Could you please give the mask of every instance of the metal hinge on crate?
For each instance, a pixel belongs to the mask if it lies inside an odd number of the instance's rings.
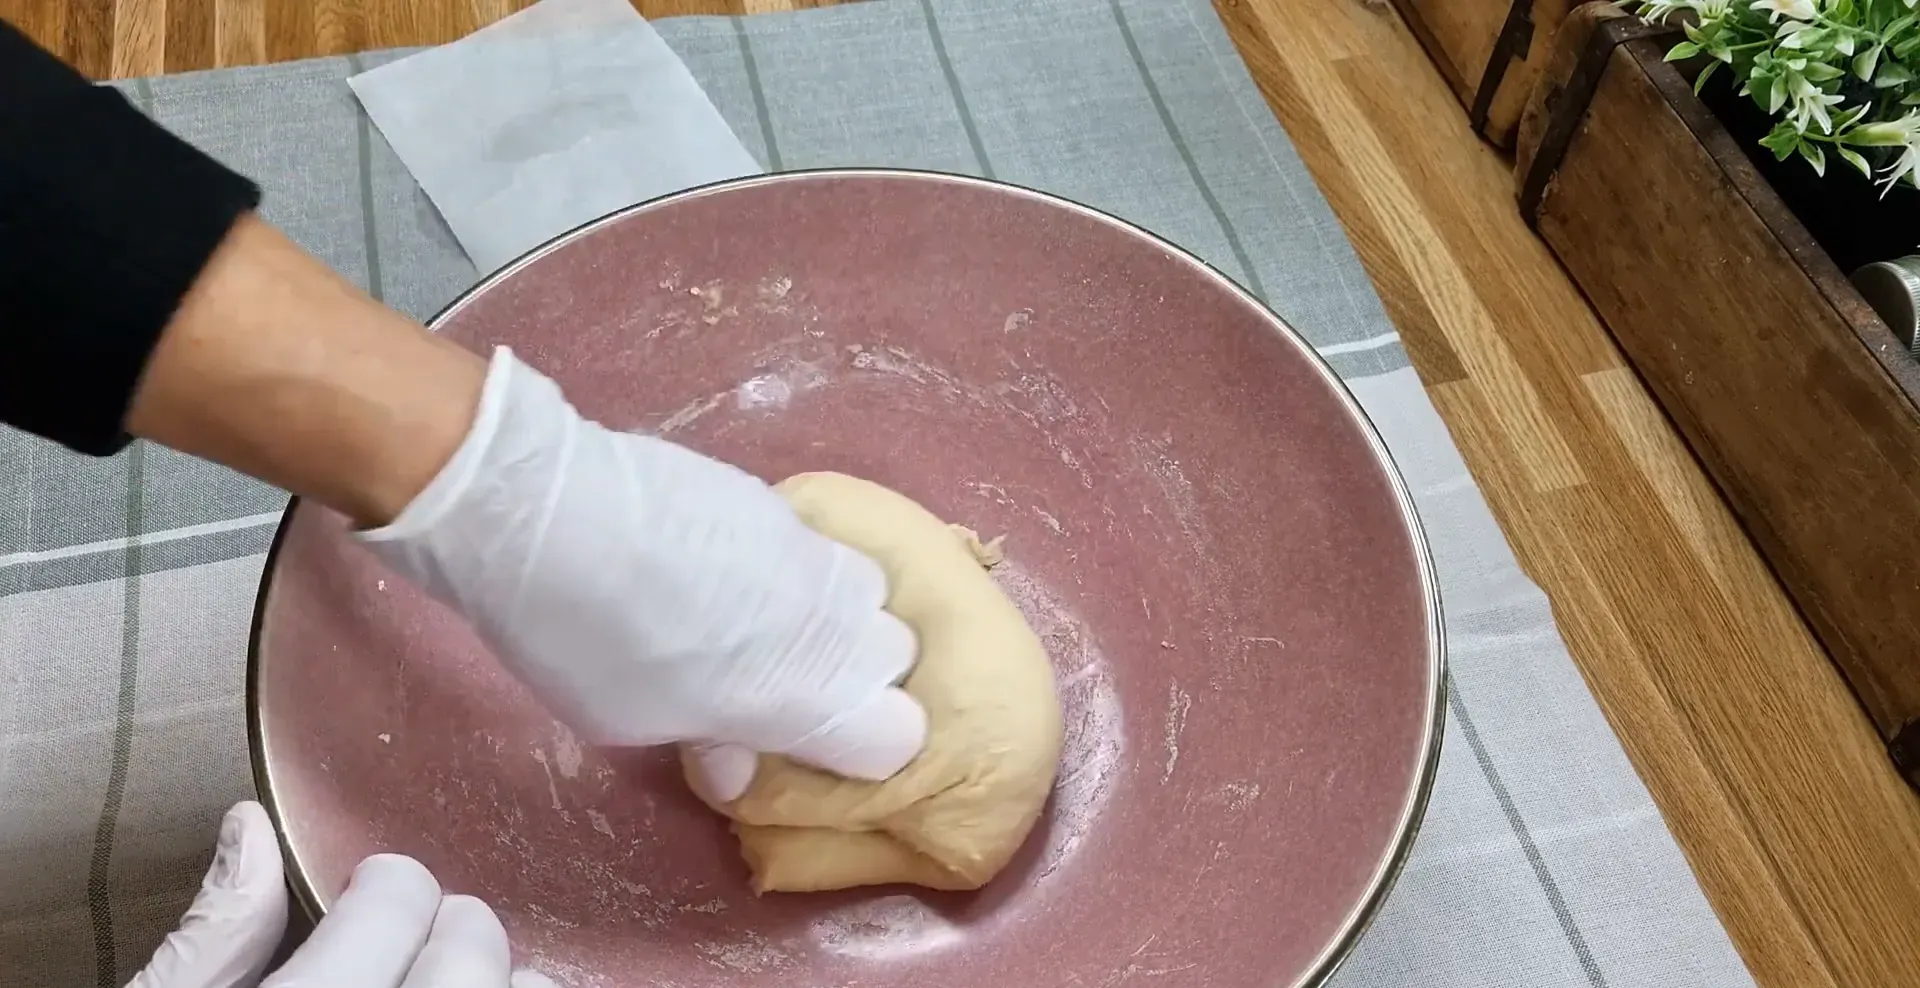
[[[1535,32],[1535,26],[1531,17],[1532,0],[1513,0],[1502,28],[1495,41],[1475,92],[1469,118],[1471,127],[1475,133],[1485,137],[1488,119],[1495,96],[1512,62],[1525,60],[1529,55]]]
[[[1537,227],[1538,213],[1547,185],[1558,168],[1585,114],[1615,49],[1636,39],[1677,34],[1677,30],[1663,25],[1648,24],[1632,16],[1618,15],[1597,23],[1580,51],[1572,72],[1562,81],[1548,77],[1541,80],[1542,91],[1536,94],[1547,117],[1545,129],[1530,157],[1522,150],[1518,205],[1523,218],[1530,227]]]

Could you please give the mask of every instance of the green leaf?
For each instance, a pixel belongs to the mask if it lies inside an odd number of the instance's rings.
[[[1682,42],[1674,46],[1665,56],[1665,60],[1669,62],[1677,62],[1692,58],[1700,54],[1703,48],[1698,44],[1691,42]]]
[[[1824,177],[1826,162],[1824,151],[1819,145],[1812,143],[1800,143],[1797,148],[1801,157],[1811,164],[1817,174]]]
[[[1843,147],[1836,147],[1837,153],[1846,161],[1870,179],[1873,174],[1872,166],[1862,154],[1849,148]]]
[[[1877,88],[1890,88],[1914,81],[1915,77],[1913,72],[1897,62],[1889,61],[1878,67],[1873,79],[1873,85]]]
[[[1801,143],[1801,135],[1792,128],[1790,124],[1783,122],[1758,142],[1773,152],[1777,160],[1783,161],[1794,154]]]
[[[1696,95],[1701,94],[1707,82],[1722,63],[1716,61],[1708,63],[1696,77],[1693,88]]]
[[[1862,81],[1866,81],[1872,78],[1884,45],[1877,44],[1855,55],[1852,64],[1853,74]]]
[[[1920,106],[1920,90],[1906,95],[1900,100],[1900,104],[1904,106]]]
[[[1771,81],[1768,99],[1767,110],[1769,114],[1777,114],[1786,103],[1789,95],[1788,91],[1787,80],[1785,76],[1775,76]]]
[[[1822,83],[1842,78],[1845,74],[1842,70],[1824,62],[1811,62],[1805,68],[1802,73],[1809,82]]]
[[[1827,29],[1819,28],[1806,28],[1787,35],[1777,42],[1782,49],[1798,51],[1818,48],[1827,38],[1830,33]]]

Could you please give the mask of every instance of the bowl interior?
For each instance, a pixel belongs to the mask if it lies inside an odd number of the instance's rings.
[[[754,898],[725,826],[687,794],[665,753],[583,748],[503,674],[458,621],[355,549],[340,519],[306,503],[292,509],[267,569],[256,642],[257,757],[303,893],[324,908],[363,855],[389,849],[418,856],[453,890],[480,894],[498,907],[521,956],[572,988],[1073,985],[1149,976],[1157,988],[1271,988],[1315,979],[1354,934],[1405,842],[1430,773],[1438,673],[1431,598],[1418,531],[1368,428],[1327,372],[1274,316],[1183,253],[1093,212],[989,183],[907,173],[789,175],[685,194],[597,223],[489,281],[441,317],[439,331],[479,349],[502,343],[559,380],[584,413],[616,427],[657,432],[775,480],[805,470],[840,470],[897,488],[946,518],[1008,539],[998,579],[1045,640],[1068,712],[1068,746],[1048,815],[1011,868],[981,893],[950,895],[895,888]]]

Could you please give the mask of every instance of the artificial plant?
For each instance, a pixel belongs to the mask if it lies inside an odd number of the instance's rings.
[[[1706,57],[1694,84],[1697,92],[1722,69],[1740,83],[1740,95],[1749,96],[1777,122],[1760,143],[1782,161],[1797,154],[1824,177],[1831,155],[1844,161],[1887,189],[1900,182],[1920,189],[1920,15],[1915,0],[1623,0],[1621,5],[1649,22],[1682,24],[1687,39],[1667,53],[1669,62]]]

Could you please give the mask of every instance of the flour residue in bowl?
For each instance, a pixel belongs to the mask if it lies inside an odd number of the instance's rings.
[[[742,974],[753,974],[787,967],[795,962],[790,949],[754,932],[745,931],[736,936],[721,940],[701,941],[694,945],[696,951],[711,965],[726,971]]]
[[[995,580],[1021,611],[1042,641],[1053,665],[1065,723],[1065,737],[1060,772],[1054,787],[1038,878],[1046,878],[1068,859],[1091,832],[1119,782],[1125,754],[1124,717],[1111,670],[1090,629],[1061,598],[1010,558],[994,569]]]
[[[1161,781],[1163,785],[1171,781],[1178,766],[1180,757],[1180,742],[1185,729],[1187,715],[1192,703],[1192,697],[1176,683],[1171,683],[1169,689],[1163,736],[1164,760]]]
[[[957,944],[961,939],[959,928],[921,900],[911,895],[900,894],[862,901],[833,909],[812,922],[810,932],[814,941],[824,950],[830,953],[866,959],[878,959],[925,952]]]
[[[782,354],[778,358],[763,362],[769,365],[764,371],[742,381],[733,391],[735,408],[740,411],[764,411],[784,408],[797,396],[828,385],[832,381],[830,365],[818,358],[808,360],[789,354]]]

